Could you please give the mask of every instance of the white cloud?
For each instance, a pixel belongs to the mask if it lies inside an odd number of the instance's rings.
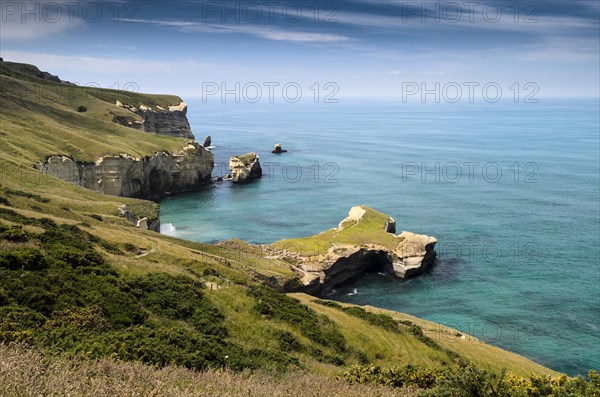
[[[61,18],[52,23],[52,19],[44,18],[37,18],[34,16],[30,16],[23,22],[20,15],[8,15],[4,14],[0,26],[0,39],[2,42],[15,41],[37,40],[60,34],[83,26],[84,22],[80,19],[73,18],[71,21],[69,18]]]
[[[327,43],[349,41],[349,37],[337,34],[286,30],[275,26],[262,26],[246,24],[222,24],[172,20],[127,19],[125,22],[156,25],[174,28],[180,31],[188,33],[204,32],[205,33],[222,33],[229,34],[233,33],[246,34],[265,39],[277,41],[281,41],[311,43]]]
[[[429,32],[439,29],[480,29],[524,32],[538,35],[578,33],[582,30],[598,30],[600,26],[597,21],[572,17],[552,16],[537,16],[527,23],[523,22],[523,16],[517,23],[512,15],[505,15],[499,18],[497,22],[491,22],[480,15],[471,17],[467,15],[455,22],[442,17],[437,22],[433,16],[428,16],[424,21],[419,17],[406,18],[400,10],[396,15],[378,15],[363,13],[343,12],[335,16],[340,23],[395,32],[405,34],[416,34],[422,31]]]

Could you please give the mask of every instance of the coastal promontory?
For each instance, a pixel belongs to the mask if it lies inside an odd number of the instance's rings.
[[[436,256],[435,246],[437,239],[433,237],[404,231],[399,234],[394,234],[396,221],[392,218],[380,212],[365,206],[355,206],[349,211],[349,215],[337,227],[313,236],[279,241],[270,246],[272,250],[271,256],[288,262],[301,282],[303,291],[317,295],[325,294],[334,287],[367,272],[382,272],[401,278],[409,277],[422,273],[434,263]]]

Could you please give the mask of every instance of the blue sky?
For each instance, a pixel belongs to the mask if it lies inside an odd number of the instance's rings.
[[[477,83],[476,96],[485,84],[493,83],[502,88],[505,96],[513,94],[517,83],[522,94],[525,83],[534,83],[539,89],[538,97],[597,97],[599,93],[600,24],[599,20],[600,4],[599,0],[473,1],[428,0],[260,1],[86,1],[30,2],[1,0],[0,55],[7,60],[32,63],[65,79],[83,84],[96,83],[103,87],[121,87],[132,81],[143,92],[174,93],[184,97],[201,96],[210,84],[233,89],[236,85],[277,83],[282,86],[293,81],[307,93],[316,81],[324,95],[323,84],[330,82],[340,89],[337,96],[400,97],[408,84],[433,89],[438,82],[442,87],[452,84]]]

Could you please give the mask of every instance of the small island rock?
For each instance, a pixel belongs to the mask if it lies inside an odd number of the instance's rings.
[[[248,182],[252,180],[260,178],[262,175],[262,169],[259,160],[259,156],[255,153],[248,153],[242,156],[234,156],[230,158],[230,168],[233,182],[243,183],[244,182]]]
[[[273,149],[272,152],[274,154],[286,153],[288,151],[283,149],[282,150],[282,146],[279,142],[277,145],[276,143]]]

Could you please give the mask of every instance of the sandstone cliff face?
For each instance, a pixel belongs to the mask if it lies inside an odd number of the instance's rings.
[[[235,156],[230,158],[230,168],[233,182],[243,183],[262,177],[262,169],[260,165],[259,158],[256,153],[249,153],[242,156]]]
[[[126,124],[127,126],[141,130],[146,132],[194,139],[189,122],[187,118],[187,105],[183,102],[175,106],[171,106],[167,109],[159,108],[153,109],[147,106],[141,105],[137,108],[117,101],[115,105],[125,108],[142,117],[143,121],[130,123]]]
[[[373,271],[388,273],[400,278],[410,277],[426,271],[435,261],[436,256],[435,247],[437,240],[433,237],[406,232],[396,235],[390,230],[395,229],[395,220],[369,208],[357,206],[351,209],[348,217],[342,221],[338,227],[312,237],[274,243],[272,257],[289,262],[303,286],[302,291],[316,295],[323,295],[336,286],[366,272]],[[307,253],[301,248],[306,246],[321,247],[323,252]]]
[[[44,173],[86,188],[109,195],[142,198],[152,198],[161,196],[167,193],[174,193],[198,189],[201,185],[210,180],[211,175],[214,164],[214,157],[209,151],[194,141],[190,141],[183,149],[176,153],[158,152],[151,156],[143,158],[137,158],[124,154],[100,157],[94,164],[79,162],[65,156],[50,156],[45,164],[38,164],[38,169]]]

